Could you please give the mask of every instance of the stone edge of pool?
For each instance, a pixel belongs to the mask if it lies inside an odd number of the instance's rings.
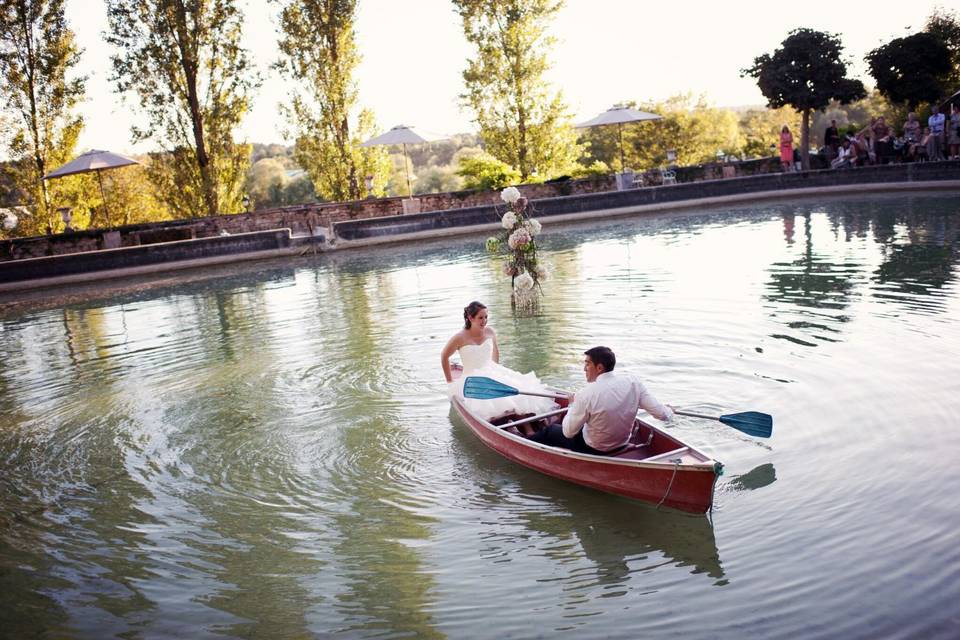
[[[18,260],[0,263],[0,292],[11,292],[112,279],[237,262],[307,254],[481,233],[499,229],[502,207],[484,206],[332,223],[329,236],[294,236],[289,228],[87,252]],[[936,191],[960,190],[960,162],[912,164],[839,171],[823,171],[763,175],[693,183],[539,199],[532,203],[535,216],[546,222],[574,222],[764,200],[869,192]]]

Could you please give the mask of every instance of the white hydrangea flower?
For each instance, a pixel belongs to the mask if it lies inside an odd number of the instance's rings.
[[[542,226],[537,219],[530,219],[524,224],[532,236],[537,235],[541,232]]]
[[[528,231],[524,228],[517,228],[508,238],[508,246],[513,249],[524,246],[531,242],[532,238]]]
[[[5,231],[11,231],[17,227],[18,221],[18,217],[11,212],[0,212],[0,220],[2,220],[2,226]]]
[[[539,264],[536,267],[537,280],[543,281],[548,279],[550,275],[550,271],[545,265]]]
[[[517,222],[517,218],[515,212],[509,211],[503,215],[502,220],[502,226],[506,229],[511,229],[515,226]]]
[[[517,188],[512,186],[504,189],[501,193],[501,199],[508,204],[512,204],[516,202],[521,196],[521,194]]]
[[[516,277],[514,284],[517,290],[522,292],[531,290],[534,285],[534,281],[530,274],[525,272]]]

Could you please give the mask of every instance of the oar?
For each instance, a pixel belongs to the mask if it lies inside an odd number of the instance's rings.
[[[475,376],[468,376],[465,381],[463,389],[463,393],[464,397],[474,399],[493,399],[510,396],[519,395],[528,395],[551,398],[561,397],[565,397],[564,394],[555,394],[526,391],[521,391],[515,388],[487,377]]]
[[[719,417],[705,415],[689,412],[674,410],[676,414],[685,416],[716,420],[752,436],[766,438],[771,436],[772,432],[772,417],[768,414],[753,411],[719,416]]]

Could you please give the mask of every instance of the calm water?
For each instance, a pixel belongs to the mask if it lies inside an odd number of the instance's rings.
[[[477,238],[230,267],[209,278],[111,294],[63,307],[0,315],[0,637],[197,638],[413,637],[952,638],[960,637],[960,464],[960,287],[960,196],[943,194],[779,203],[570,226],[546,224],[542,245],[554,274],[537,315],[514,315],[507,283]],[[681,418],[670,428],[726,464],[711,519],[666,512],[540,476],[487,451],[449,409],[437,355],[471,299],[485,300],[501,339],[502,362],[570,389],[581,385],[580,353],[604,343],[664,401],[699,412],[765,411],[775,416],[774,438],[760,442],[716,422]]]

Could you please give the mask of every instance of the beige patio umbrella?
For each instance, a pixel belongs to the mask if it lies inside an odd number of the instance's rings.
[[[102,150],[91,150],[79,156],[73,160],[52,171],[43,177],[44,180],[58,178],[82,173],[95,172],[97,176],[105,211],[108,211],[108,205],[104,193],[101,175],[102,171],[140,163],[136,160],[120,154]]]
[[[616,124],[618,128],[618,135],[620,151],[621,167],[621,172],[625,169],[622,135],[622,125],[629,123],[662,119],[662,116],[655,114],[641,111],[622,105],[616,105],[592,119],[577,125],[576,128],[583,128]]]
[[[407,144],[422,144],[444,139],[446,137],[415,130],[411,127],[406,125],[397,125],[385,133],[370,139],[360,145],[362,147],[402,145],[408,188],[408,195],[412,195],[412,190],[406,148]]]

